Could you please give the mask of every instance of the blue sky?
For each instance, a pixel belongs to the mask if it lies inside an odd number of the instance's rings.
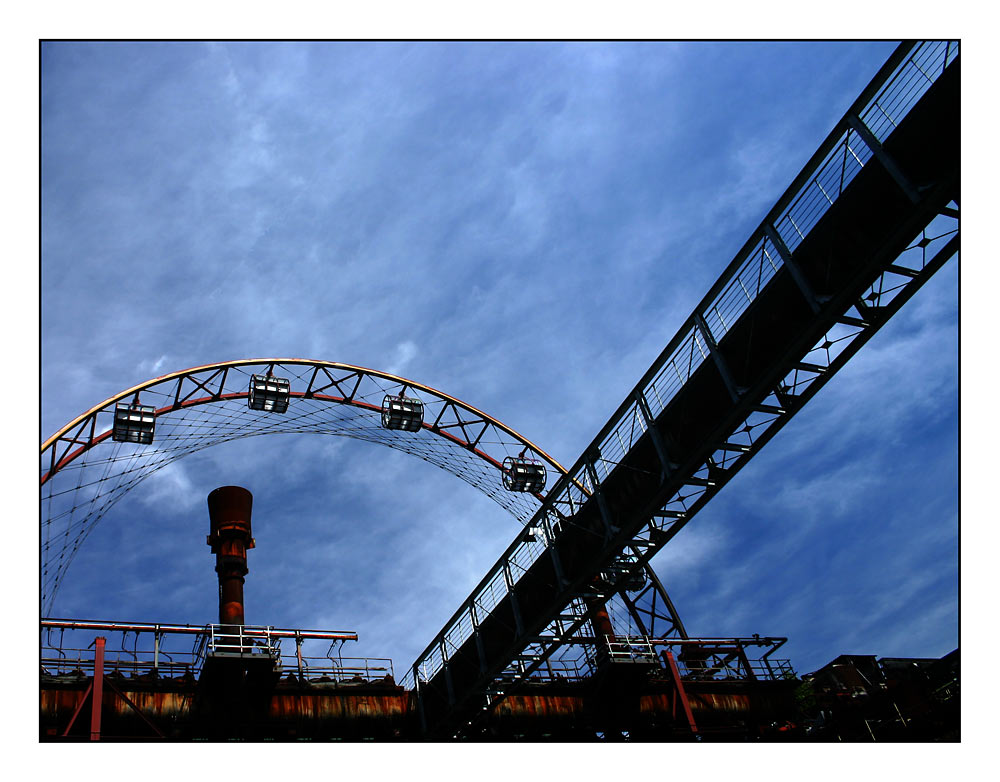
[[[568,466],[578,457],[890,52],[893,42],[815,43],[51,44],[41,47],[41,440],[101,400],[153,376],[211,362],[262,356],[307,357],[392,371],[449,393],[505,422]],[[958,646],[958,261],[953,259],[653,562],[692,635],[784,635],[793,666],[806,673],[842,653],[937,657]],[[248,623],[359,631],[356,654],[392,657],[400,671],[420,652],[517,532],[518,522],[462,481],[401,453],[341,438],[272,436],[215,447],[153,475],[111,510],[79,554],[56,602],[55,615],[203,624],[218,614],[205,497],[216,486],[239,483],[253,491],[255,538],[246,588]]]

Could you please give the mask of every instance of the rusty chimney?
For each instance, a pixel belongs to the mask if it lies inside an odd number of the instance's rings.
[[[252,493],[246,489],[236,486],[225,486],[214,489],[208,496],[210,520],[210,533],[206,540],[216,558],[216,570],[219,581],[219,623],[231,628],[223,632],[234,632],[237,626],[243,626],[245,617],[243,591],[244,577],[248,571],[246,551],[256,546],[251,534]]]
[[[606,607],[596,600],[589,600],[585,598],[585,602],[594,636],[598,643],[598,654],[599,658],[610,651],[610,645],[616,642],[616,635]]]

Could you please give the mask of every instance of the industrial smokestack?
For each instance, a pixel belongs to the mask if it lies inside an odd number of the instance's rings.
[[[219,622],[224,626],[223,633],[238,633],[245,622],[243,590],[244,577],[248,571],[246,551],[255,546],[251,533],[252,494],[247,489],[236,486],[224,486],[214,490],[207,496],[210,518],[210,533],[206,540],[216,558],[216,570],[219,581]]]
[[[614,629],[605,605],[595,600],[585,600],[591,625],[597,644],[596,650],[598,663],[610,659],[611,645],[617,641]]]

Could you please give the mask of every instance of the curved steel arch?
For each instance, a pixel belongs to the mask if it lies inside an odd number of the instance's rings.
[[[41,445],[42,601],[48,611],[68,566],[91,530],[116,501],[153,472],[187,455],[223,442],[257,435],[283,433],[317,433],[349,437],[385,445],[412,454],[454,474],[481,491],[523,523],[529,521],[543,500],[544,492],[533,494],[507,491],[503,486],[501,465],[505,457],[522,454],[548,465],[546,491],[567,471],[547,453],[503,423],[456,398],[419,383],[392,374],[341,363],[293,358],[264,358],[215,363],[163,375],[120,392],[74,419]],[[112,424],[116,403],[135,400],[155,408],[155,436],[152,444],[146,445],[113,441]],[[251,410],[247,403],[250,376],[270,372],[290,380],[290,404],[285,414]],[[416,396],[424,402],[424,423],[415,433],[381,427],[381,402],[385,394]]]

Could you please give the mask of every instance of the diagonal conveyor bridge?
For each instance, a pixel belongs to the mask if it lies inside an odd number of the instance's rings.
[[[417,690],[423,727],[428,737],[458,737],[476,725],[515,686],[544,664],[615,594],[625,596],[625,588],[601,574],[647,571],[648,562],[958,249],[960,60],[956,42],[935,41],[902,43],[841,120],[582,456],[548,493],[540,509],[411,668],[405,683]],[[684,634],[678,621],[670,629]]]

